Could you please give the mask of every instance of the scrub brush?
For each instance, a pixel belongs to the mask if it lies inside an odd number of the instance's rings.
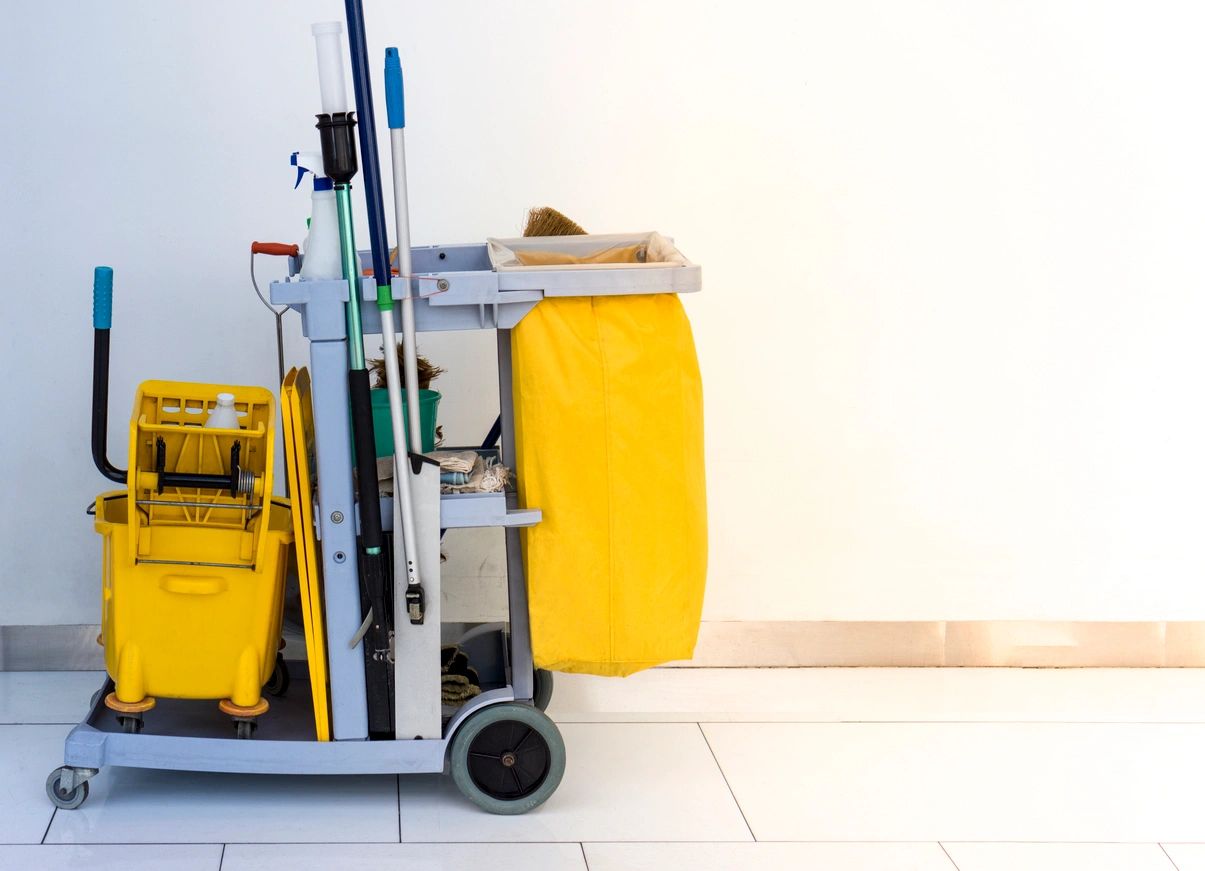
[[[585,235],[587,231],[578,224],[560,212],[550,207],[531,208],[528,214],[526,225],[523,232],[523,237],[548,236]]]

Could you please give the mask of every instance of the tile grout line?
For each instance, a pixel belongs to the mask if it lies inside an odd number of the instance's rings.
[[[939,841],[938,845],[956,871],[960,871],[959,867],[946,848],[945,844]]]
[[[966,726],[989,725],[1027,725],[1122,726],[1205,726],[1205,720],[1136,720],[1132,719],[1110,720],[994,719],[811,719],[791,718],[787,715],[778,719],[712,719],[684,714],[675,720],[672,712],[652,712],[652,716],[664,716],[668,719],[587,719],[571,717],[556,720],[562,724],[601,725],[649,725],[695,723],[714,725],[962,725]],[[14,725],[74,725],[68,724],[9,724]],[[631,717],[642,716],[635,714],[622,714]]]
[[[50,819],[49,819],[40,842],[40,845],[45,845],[46,839],[48,836],[50,829],[57,814],[58,809],[57,805],[53,810]]]
[[[990,839],[946,839],[941,843],[950,844],[971,844],[975,845],[992,844],[1029,845],[1094,845],[1117,846],[1149,846],[1153,844],[1162,847],[1163,842],[1148,840],[1126,840],[1082,839],[1028,840],[997,838]],[[1202,841],[1185,841],[1183,842],[1165,842],[1175,844],[1182,843],[1198,845]],[[871,843],[891,843],[892,841],[875,840]],[[911,841],[898,841],[902,843],[919,843]],[[830,843],[828,840],[821,843]]]
[[[714,719],[685,716],[681,718],[651,719],[587,719],[571,718],[557,720],[560,725],[603,725],[610,726],[698,724],[703,725],[745,725],[850,726],[962,726],[966,727],[987,726],[1071,726],[1094,727],[1120,726],[1191,727],[1205,725],[1205,719],[1183,720],[1026,720],[975,719],[965,720],[941,719],[906,719],[900,720],[862,719]],[[78,725],[80,721],[60,722],[0,722],[0,729],[56,726],[71,727]]]
[[[609,719],[591,719],[585,714],[562,715],[556,722],[564,724],[609,725],[633,725],[693,723],[723,725],[998,725],[1151,726],[1205,726],[1205,718],[1152,720],[1128,719],[942,719],[926,718],[904,719],[863,719],[839,718],[809,719],[790,714],[768,719],[712,719],[720,714],[709,714],[700,718],[698,714],[704,712],[640,712],[622,713],[600,712],[595,716],[607,713]],[[16,721],[0,722],[0,727],[77,726],[80,720],[65,721]]]
[[[1158,845],[1160,849],[1167,858],[1172,867],[1178,871],[1179,871],[1179,866],[1175,862],[1166,849],[1166,848],[1162,842],[1159,842]]]
[[[653,845],[705,845],[728,844],[735,845],[755,843],[764,844],[865,844],[881,845],[908,844],[933,844],[932,840],[903,840],[896,838],[881,840],[827,840],[771,839],[755,841],[726,839],[718,840],[701,840],[695,839],[679,840],[660,838],[644,839],[596,839],[586,842],[576,842],[569,840],[489,840],[429,840],[407,841],[405,845],[566,845],[574,843],[587,843],[605,845],[628,845],[632,844]],[[231,842],[261,845],[285,845],[318,843],[332,845],[352,845],[364,843],[387,844],[392,842],[335,842],[329,841],[307,842],[283,842],[254,841],[250,842]],[[91,846],[105,842],[89,842]],[[1068,843],[1058,841],[1037,843]],[[1003,843],[992,841],[984,843]]]
[[[584,842],[579,842],[579,847],[581,851],[582,856],[584,865],[586,871],[590,871],[589,866],[588,858],[584,846]]]
[[[752,829],[742,808],[715,753],[708,739],[701,723],[695,723],[703,739],[732,798],[754,843],[758,840]]]
[[[945,851],[945,844],[995,845],[999,844],[1044,845],[1159,846],[1166,855],[1166,850],[1161,842],[1147,841],[1057,840],[1030,841],[1007,840],[970,840],[937,842],[930,840],[914,840],[897,838],[852,840],[848,838],[834,839],[772,838],[752,841],[731,839],[711,840],[649,838],[640,839],[576,841],[540,839],[532,840],[423,840],[401,842],[406,845],[563,845],[575,843],[620,844],[712,845],[717,844],[847,844],[892,845],[897,844],[920,845],[938,843]],[[332,846],[387,845],[399,842],[384,840],[339,841],[335,840],[303,841],[282,841],[254,840],[222,842],[210,841],[143,841],[123,842],[74,840],[68,845],[96,847],[114,846],[163,847],[223,845],[223,850],[228,846],[310,846],[318,844]],[[0,847],[25,846],[41,846],[27,842],[0,842]],[[1171,844],[1200,844],[1200,841],[1184,841]],[[65,846],[68,844],[43,844],[47,846]]]
[[[224,860],[227,844],[223,843],[221,846],[221,850],[220,854],[219,861],[218,871],[222,871],[224,864]]]

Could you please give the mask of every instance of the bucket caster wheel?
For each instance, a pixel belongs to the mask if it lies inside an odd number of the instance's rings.
[[[138,734],[142,732],[144,727],[144,722],[141,714],[131,714],[127,715],[117,715],[117,720],[123,733],[128,734]]]
[[[518,703],[501,703],[484,708],[471,715],[453,736],[450,758],[451,774],[458,789],[473,802],[490,813],[510,815],[524,813],[538,806],[548,799],[560,784],[565,768],[565,746],[556,725],[540,710],[530,705]]]
[[[255,705],[247,707],[234,704],[231,700],[226,699],[219,701],[219,709],[225,714],[231,717],[234,723],[237,739],[251,739],[257,727],[257,718],[269,711],[269,703],[262,697]]]
[[[56,807],[66,810],[72,810],[81,806],[87,798],[89,793],[89,784],[87,779],[80,779],[75,769],[64,766],[51,772],[46,783],[46,791],[50,800]],[[93,769],[88,776],[96,773]]]
[[[120,701],[115,691],[109,693],[104,700],[105,705],[116,714],[117,721],[122,731],[127,734],[139,734],[143,729],[143,714],[155,707],[155,699],[151,697],[146,697],[136,702],[129,703]]]
[[[281,697],[285,696],[290,685],[290,675],[282,653],[278,653],[274,669],[268,682],[264,687],[264,691],[275,697]]]
[[[544,669],[536,669],[534,672],[533,705],[541,711],[546,711],[552,697],[554,686],[553,673]]]

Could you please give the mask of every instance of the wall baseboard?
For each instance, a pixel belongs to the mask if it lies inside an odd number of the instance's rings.
[[[1205,667],[1205,622],[965,621],[798,621],[792,622],[704,621],[693,660],[669,664],[678,668],[734,667]],[[99,626],[88,625],[0,626],[0,671],[61,670],[103,670],[103,651],[96,643]]]
[[[821,621],[775,622],[703,622],[693,660],[672,664],[676,667],[858,667],[881,666],[910,667],[1205,667],[1205,622],[993,621],[891,621],[877,622]]]
[[[76,625],[34,625],[0,626],[0,671],[43,671],[104,670],[103,650],[97,643],[100,627],[95,624]]]

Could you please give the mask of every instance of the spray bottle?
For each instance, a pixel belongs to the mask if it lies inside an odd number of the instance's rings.
[[[336,197],[331,179],[323,175],[322,155],[314,152],[293,152],[289,163],[297,168],[296,190],[307,171],[313,175],[312,210],[308,236],[305,242],[301,273],[303,279],[336,280],[343,279]]]

